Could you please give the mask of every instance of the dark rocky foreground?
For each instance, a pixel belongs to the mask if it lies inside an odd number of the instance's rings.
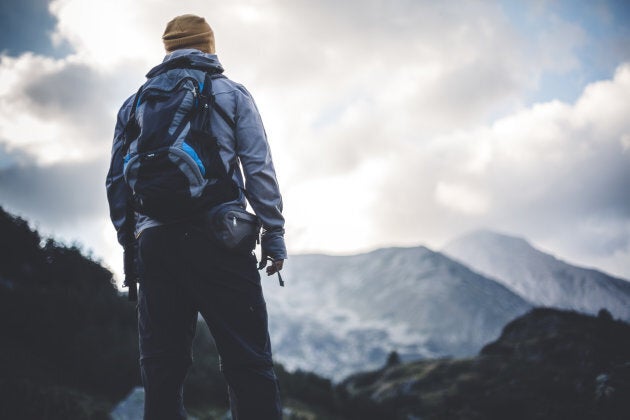
[[[350,376],[337,387],[337,394],[344,412],[350,418],[379,419],[628,419],[630,414],[630,325],[612,319],[609,313],[603,311],[596,317],[552,309],[536,309],[508,324],[498,340],[485,346],[477,357],[465,359],[434,360],[392,365],[377,371]]]

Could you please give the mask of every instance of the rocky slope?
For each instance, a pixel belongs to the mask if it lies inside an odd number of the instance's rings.
[[[525,420],[546,419],[609,419],[626,419],[630,409],[630,325],[613,319],[605,310],[597,317],[550,309],[536,309],[507,325],[499,339],[485,347],[477,357],[466,359],[421,361],[391,366],[372,372],[354,375],[341,383],[336,390],[343,411],[347,417],[357,419],[521,419]]]

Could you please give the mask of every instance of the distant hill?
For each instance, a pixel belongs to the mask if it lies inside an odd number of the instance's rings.
[[[571,309],[595,315],[602,308],[606,308],[616,317],[630,321],[630,281],[612,277],[600,271],[578,267],[562,261],[531,246],[526,240],[488,231],[477,231],[456,239],[443,248],[446,254],[479,272],[501,283],[534,305]]]
[[[26,221],[0,211],[0,419],[59,419],[108,418],[109,406],[139,382],[134,306],[119,294],[112,281],[112,274],[96,262],[84,256],[79,249],[58,244],[52,240],[41,238],[37,232],[30,229]]]
[[[350,373],[382,366],[389,352],[396,350],[404,360],[447,356],[463,356],[476,354],[484,344],[497,338],[504,324],[532,308],[526,301],[502,285],[479,274],[443,255],[423,247],[409,248],[390,248],[353,256],[296,255],[287,260],[285,269],[286,287],[280,289],[272,279],[263,279],[270,318],[270,327],[275,357],[290,369],[299,368],[339,380]]]
[[[602,311],[598,317],[551,309],[535,309],[507,325],[498,340],[486,346],[477,357],[466,359],[431,360],[392,365],[376,371],[354,375],[342,382],[335,391],[342,411],[350,419],[465,419],[558,420],[562,419],[583,420],[626,420],[630,411],[630,325],[612,319],[609,313]]]

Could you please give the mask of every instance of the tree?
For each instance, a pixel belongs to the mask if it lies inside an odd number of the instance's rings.
[[[387,358],[386,364],[385,367],[392,367],[400,364],[401,360],[399,355],[395,350],[390,352]]]

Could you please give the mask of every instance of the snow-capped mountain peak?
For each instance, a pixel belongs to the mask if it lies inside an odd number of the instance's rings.
[[[549,306],[580,311],[593,314],[598,312],[601,308],[607,308],[614,316],[630,321],[630,282],[610,276],[600,271],[574,266],[537,249],[524,239],[484,230],[464,235],[450,242],[443,250],[446,254],[479,272],[501,283],[535,305]]]

